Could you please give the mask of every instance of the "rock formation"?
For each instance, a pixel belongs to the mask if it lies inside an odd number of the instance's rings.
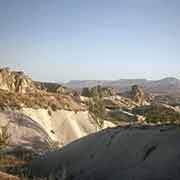
[[[67,144],[79,138],[92,133],[96,132],[100,129],[96,122],[92,117],[88,111],[88,107],[84,104],[82,107],[81,102],[76,101],[73,95],[70,94],[72,91],[58,84],[54,83],[50,83],[36,82],[21,72],[12,71],[7,68],[3,69],[0,69],[0,128],[8,123],[8,133],[12,135],[10,143],[10,146],[21,146],[30,148],[35,149],[41,149],[41,146],[47,146],[49,142],[56,142],[57,146],[62,146]]]
[[[63,95],[68,95],[73,94],[74,91],[63,86],[57,83],[49,82],[42,82],[34,81],[28,76],[22,72],[13,71],[8,68],[3,68],[1,69],[0,70],[0,89],[21,94],[29,93],[33,93],[39,91],[47,91],[45,92],[55,93]]]
[[[62,95],[71,95],[75,92],[71,89],[67,88],[62,85],[58,83],[50,82],[41,82],[35,81],[34,84],[36,85],[37,89],[52,93],[56,93]]]
[[[144,105],[145,101],[145,96],[144,89],[141,87],[137,85],[133,85],[135,86],[132,86],[132,91],[131,89],[130,95],[131,99],[136,102],[136,103],[140,105]]]
[[[109,109],[127,109],[131,110],[136,107],[138,106],[138,104],[131,100],[131,99],[120,96],[112,96],[110,97],[105,97],[104,100],[105,107]]]
[[[34,86],[33,82],[30,77],[29,77],[22,72],[18,72],[12,71],[11,70],[7,68],[2,68],[4,69],[0,69],[0,89],[6,90],[10,92],[23,93],[31,92],[34,88],[35,90],[35,84]]]
[[[86,97],[90,97],[94,95],[97,95],[101,97],[105,97],[114,96],[118,94],[119,93],[116,89],[109,87],[102,87],[99,85],[100,86],[96,86],[91,88],[83,88],[81,95]]]
[[[180,109],[178,105],[174,107],[166,104],[160,104],[146,103],[147,98],[142,87],[134,85],[128,97],[121,96],[118,91],[112,88],[98,86],[84,89],[81,97],[80,92],[69,89],[57,83],[36,82],[22,72],[15,72],[6,68],[0,70],[0,136],[4,133],[2,127],[7,127],[8,143],[4,143],[1,147],[3,153],[7,150],[13,150],[20,147],[38,154],[59,147],[63,147],[58,151],[48,153],[40,158],[27,164],[26,168],[31,175],[38,177],[47,177],[52,174],[51,179],[60,179],[66,176],[66,179],[80,180],[84,179],[88,180],[105,179],[109,180],[113,179],[131,179],[144,180],[151,179],[156,180],[169,178],[174,179],[180,179],[179,174],[179,155],[180,147],[179,143],[180,133],[180,128],[178,125],[170,126],[162,126],[165,123],[169,123],[180,124]],[[141,126],[144,124],[152,125],[149,127]],[[148,101],[154,101],[150,97]],[[103,128],[108,128],[100,132]],[[158,127],[157,124],[162,124]],[[83,139],[79,139],[85,136]]]

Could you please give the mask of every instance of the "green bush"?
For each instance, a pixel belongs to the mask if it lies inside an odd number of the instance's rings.
[[[83,88],[82,93],[81,91],[81,95],[87,97],[91,97],[91,93],[89,88]]]
[[[97,122],[101,127],[103,125],[103,121],[105,116],[105,108],[103,100],[101,96],[99,96],[95,91],[92,95],[91,93],[91,97],[92,97],[90,101],[89,102],[89,111],[92,116]]]

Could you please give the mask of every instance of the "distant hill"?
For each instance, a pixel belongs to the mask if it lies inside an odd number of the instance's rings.
[[[124,92],[130,90],[131,86],[136,84],[141,86],[144,87],[145,91],[152,94],[159,95],[172,95],[179,96],[180,94],[180,80],[172,77],[168,77],[160,80],[156,80],[138,79],[122,79],[113,81],[109,80],[81,80],[76,80],[70,81],[64,85],[66,86],[74,89],[78,89],[80,90],[85,87],[91,87],[99,85],[104,86],[112,87],[117,89],[121,91],[119,92]]]

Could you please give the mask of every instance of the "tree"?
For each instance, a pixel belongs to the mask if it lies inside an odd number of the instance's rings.
[[[103,100],[103,96],[102,98],[101,94],[98,93],[98,89],[93,89],[95,90],[91,91],[91,98],[89,102],[89,111],[91,114],[93,118],[94,119],[95,119],[98,124],[98,125],[102,126],[104,121],[105,115],[105,108]]]
[[[87,97],[91,97],[91,93],[89,88],[83,88],[81,95]]]

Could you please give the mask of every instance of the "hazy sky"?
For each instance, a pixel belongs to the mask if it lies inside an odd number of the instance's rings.
[[[72,79],[109,79],[132,78],[138,78],[159,79],[168,76],[172,76],[180,78],[180,0],[0,0],[0,66],[8,66],[14,69],[23,70],[29,74],[35,79],[40,80],[66,81]]]

